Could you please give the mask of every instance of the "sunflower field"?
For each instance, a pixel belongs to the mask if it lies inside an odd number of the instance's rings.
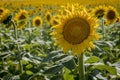
[[[0,80],[120,80],[120,0],[0,0]]]

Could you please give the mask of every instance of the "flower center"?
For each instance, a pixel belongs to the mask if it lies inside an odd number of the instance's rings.
[[[63,33],[64,39],[71,44],[75,45],[73,44],[79,44],[85,40],[89,35],[90,31],[90,27],[88,22],[84,19],[80,18],[72,18],[70,21],[69,19],[65,25],[64,24]]]
[[[35,23],[38,27],[40,24],[40,20],[36,19],[38,20],[35,20]]]
[[[19,20],[26,19],[26,18],[27,17],[22,14],[19,19]]]
[[[115,17],[115,12],[111,10],[110,10],[107,15],[107,18],[111,20],[113,20]]]
[[[47,14],[46,17],[47,21],[49,22],[51,18],[50,14]]]

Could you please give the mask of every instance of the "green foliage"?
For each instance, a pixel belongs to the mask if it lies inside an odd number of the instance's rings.
[[[65,67],[63,68],[64,72],[63,74],[64,80],[69,80],[67,79],[71,80],[74,80],[74,75],[72,75],[70,70]]]
[[[26,73],[28,75],[32,75],[34,73],[31,71],[27,70]]]
[[[0,78],[4,80],[11,80],[9,79],[18,80],[78,80],[78,60],[77,56],[72,56],[71,54],[73,53],[69,52],[67,53],[69,54],[64,54],[63,51],[54,46],[54,42],[49,34],[52,30],[49,24],[45,23],[45,19],[43,24],[41,28],[36,28],[32,26],[32,22],[31,21],[32,17],[30,17],[30,22],[26,27],[26,28],[22,30],[18,30],[18,39],[15,39],[14,30],[15,29],[10,28],[6,28],[5,25],[0,24]],[[104,39],[103,37],[99,40],[94,42],[96,48],[91,50],[93,51],[86,51],[84,55],[85,59],[84,58],[85,66],[85,70],[86,80],[119,80],[120,78],[120,23],[116,23],[106,26],[103,25],[98,28],[98,33],[99,31],[101,35],[103,35],[102,31],[102,26],[105,27]],[[44,15],[45,14],[40,15],[43,17]]]
[[[90,58],[85,61],[85,63],[94,63],[99,61],[100,59],[100,58],[95,56],[91,56]]]
[[[107,71],[111,74],[113,75],[117,75],[116,69],[113,67],[105,65],[96,65],[95,64],[94,69],[104,70]]]

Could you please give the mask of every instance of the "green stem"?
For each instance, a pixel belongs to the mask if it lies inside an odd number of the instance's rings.
[[[18,35],[17,34],[17,27],[14,21],[12,19],[11,23],[12,22],[14,29],[15,39],[17,40]]]
[[[4,58],[2,58],[2,68],[4,71]]]
[[[30,45],[31,41],[31,33],[30,29],[28,33],[29,35],[29,42],[28,42]]]
[[[23,68],[21,60],[22,58],[21,57],[19,45],[17,42],[18,55],[19,59],[18,59],[20,70],[20,74],[24,73],[23,72]],[[14,30],[15,39],[17,40],[18,38],[17,27],[14,21],[12,19],[11,23],[13,24]]]
[[[23,67],[21,59],[19,61],[20,73],[21,75],[23,72]]]
[[[23,69],[22,58],[20,52],[21,52],[18,44],[17,48],[18,46],[18,58],[19,56],[18,60],[19,64],[20,69],[19,67],[20,71],[19,69],[21,75],[23,73]]]
[[[85,80],[85,75],[84,62],[84,55],[82,54],[78,56],[78,64],[79,76],[79,80]]]
[[[0,45],[2,45],[2,36],[0,34]]]
[[[29,38],[29,45],[31,42],[31,25],[29,20],[28,24],[28,28],[29,28],[28,32]]]
[[[104,19],[102,17],[101,21],[102,19],[102,30],[103,40],[105,37],[105,28],[104,23]]]

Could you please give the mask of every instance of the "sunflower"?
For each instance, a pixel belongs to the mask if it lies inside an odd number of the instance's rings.
[[[46,22],[48,22],[49,23],[51,19],[51,15],[50,11],[46,11],[46,15],[45,16]]]
[[[118,17],[117,18],[116,22],[120,22],[120,16]]]
[[[59,17],[57,16],[53,16],[50,22],[51,26],[57,25],[59,22]]]
[[[107,11],[106,11],[104,16],[107,20],[106,19],[106,24],[110,24],[115,22],[117,19],[117,18],[119,15],[115,7],[111,6],[108,6]]]
[[[73,11],[68,12],[67,15],[63,15],[59,16],[60,20],[58,25],[52,26],[53,30],[53,32],[49,35],[52,35],[54,40],[55,40],[55,45],[57,45],[61,48],[62,48],[64,52],[68,52],[70,49],[73,53],[73,55],[75,55],[83,53],[85,50],[86,49],[91,50],[91,48],[94,48],[93,42],[91,41],[96,40],[100,37],[100,35],[96,33],[96,30],[98,26],[97,21],[97,19],[92,17],[86,13],[86,10],[77,11],[74,9],[75,7],[71,10]]]
[[[4,23],[5,24],[9,23],[11,19],[9,19],[11,15],[10,16],[10,11],[8,9],[0,8],[0,23]]]
[[[37,13],[36,12],[35,10],[30,10],[28,14],[31,16],[32,16]]]
[[[42,25],[42,21],[41,17],[37,16],[34,18],[33,17],[33,22],[32,20],[33,26],[38,27],[40,27]]]
[[[14,18],[14,20],[17,24],[18,29],[23,29],[27,23],[28,19],[28,12],[25,10],[20,10],[20,11]]]
[[[92,10],[92,13],[91,11],[92,16],[99,18],[103,17],[107,8],[105,7],[107,6],[101,5],[100,5],[96,7]]]

